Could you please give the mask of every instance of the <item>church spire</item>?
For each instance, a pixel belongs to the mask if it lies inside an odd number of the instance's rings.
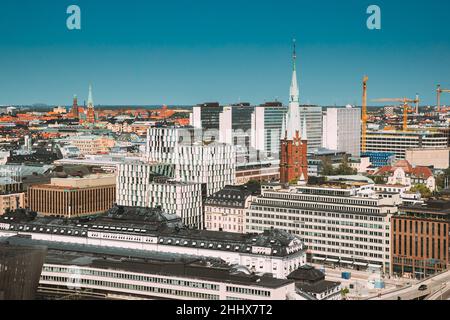
[[[297,81],[296,64],[297,55],[296,52],[296,43],[294,39],[293,44],[293,70],[290,91],[289,108],[286,117],[286,125],[285,123],[286,137],[288,139],[294,139],[297,135],[300,135],[301,125],[300,113],[299,100],[299,90]]]
[[[290,103],[295,102],[299,103],[299,91],[297,79],[296,64],[297,55],[296,52],[296,41],[294,38],[293,43],[293,71],[291,83],[290,92]]]
[[[89,85],[89,90],[88,101],[88,105],[93,105],[93,100],[92,89],[92,85]]]

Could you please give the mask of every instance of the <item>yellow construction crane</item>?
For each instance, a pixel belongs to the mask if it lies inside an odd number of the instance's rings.
[[[409,103],[413,103],[417,104],[421,102],[419,98],[414,99],[402,98],[384,98],[382,99],[371,100],[374,102],[402,102],[403,104],[403,131],[408,131],[408,113],[409,107],[410,109]]]
[[[450,90],[448,89],[441,89],[441,85],[437,85],[437,110],[439,114],[441,112],[440,99],[442,93],[450,93]]]
[[[366,76],[364,76],[363,81],[363,90],[362,111],[362,144],[361,149],[363,153],[366,152],[366,148],[367,128],[367,122],[368,118],[367,113],[367,83],[369,78]]]

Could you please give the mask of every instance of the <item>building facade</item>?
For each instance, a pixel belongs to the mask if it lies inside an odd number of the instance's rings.
[[[323,135],[323,112],[322,107],[317,106],[301,105],[300,108],[300,113],[301,123],[306,123],[306,132],[308,139],[308,152],[312,152],[317,149],[322,147]]]
[[[328,108],[324,117],[323,132],[323,147],[332,150],[343,151],[355,157],[359,157],[361,150],[361,109],[348,106],[345,108]]]
[[[231,145],[214,142],[204,142],[208,138],[203,136],[202,130],[198,130],[191,128],[178,128],[172,127],[156,128],[149,129],[147,137],[147,146],[146,159],[151,162],[155,162],[174,166],[174,172],[173,177],[177,180],[183,182],[206,184],[206,193],[208,196],[220,190],[227,185],[231,185],[235,184],[236,174],[236,163],[235,148]]]
[[[221,231],[239,233],[245,233],[245,228],[244,224],[245,220],[245,211],[248,209],[253,198],[251,192],[242,186],[226,186],[225,188],[207,198],[205,202],[205,213],[206,229],[213,231]]]
[[[262,196],[257,198],[251,205],[246,218],[246,231],[251,233],[278,228],[302,237],[307,245],[309,255],[312,261],[332,264],[349,265],[363,269],[371,268],[390,273],[390,218],[396,212],[399,199],[378,197],[372,190],[373,185],[355,183],[355,187],[338,184],[333,185],[294,187],[287,189],[283,189],[279,186],[268,186],[263,189]]]
[[[415,166],[420,166],[433,167],[434,169],[443,170],[450,168],[450,148],[429,148],[425,149],[406,149],[406,160],[410,163]]]
[[[93,176],[82,178],[53,178],[49,184],[31,186],[28,190],[28,205],[31,210],[45,216],[57,216],[69,218],[98,214],[103,213],[110,209],[116,201],[116,187],[114,175],[93,175]]]
[[[137,209],[125,207],[117,218],[111,218],[110,214],[100,216],[85,222],[70,221],[66,223],[57,219],[42,217],[32,220],[28,218],[21,219],[13,216],[3,217],[0,223],[0,237],[11,237],[18,235],[29,236],[31,240],[39,240],[51,243],[63,243],[66,249],[72,246],[95,246],[97,253],[104,248],[120,248],[124,250],[134,250],[164,253],[186,256],[218,258],[230,265],[241,265],[258,274],[271,273],[274,278],[285,279],[290,273],[306,263],[306,253],[302,240],[298,237],[281,230],[268,230],[260,234],[240,234],[199,230],[171,226],[164,227],[168,218],[154,220],[144,212],[137,215],[132,219],[128,218],[128,211]]]
[[[171,175],[171,166],[166,167],[156,164],[137,162],[132,163],[124,163],[118,165],[117,176],[117,205],[136,207],[146,207],[150,208],[159,207],[165,212],[171,214],[175,214],[182,218],[183,223],[190,227],[202,228],[204,224],[203,210],[203,201],[206,191],[201,183],[190,183],[173,180],[162,175],[162,174]]]
[[[450,213],[450,202],[448,201],[431,201],[426,204],[403,206],[399,208],[399,214],[392,217],[392,258],[393,272],[402,276],[408,276],[421,279],[447,269],[449,265],[449,235]]]
[[[279,160],[280,146],[280,142],[282,139],[282,126],[288,109],[280,103],[276,102],[272,103],[266,103],[260,106],[256,106],[252,115],[251,132],[251,145],[254,149],[263,154],[263,157]]]
[[[25,193],[8,193],[4,194],[0,194],[0,215],[2,215],[8,210],[14,211],[15,210],[20,208],[24,208],[26,204],[26,198]]]
[[[397,160],[404,160],[406,157],[406,150],[411,149],[424,149],[449,148],[448,136],[445,133],[437,131],[368,131],[366,141],[366,152],[386,152],[395,154]]]

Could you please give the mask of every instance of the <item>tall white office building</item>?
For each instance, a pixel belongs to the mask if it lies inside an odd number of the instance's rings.
[[[362,132],[361,125],[361,109],[350,106],[343,108],[328,108],[323,119],[323,147],[329,149],[348,153],[355,157],[359,157],[361,152],[361,136]]]
[[[236,154],[234,146],[227,144],[215,142],[208,142],[207,137],[202,137],[202,130],[198,130],[191,128],[161,127],[155,127],[148,130],[146,159],[150,162],[155,162],[173,165],[174,171],[173,178],[181,182],[198,183],[204,184],[206,189],[206,197],[220,190],[227,185],[231,185],[235,184],[236,174]]]
[[[118,165],[116,183],[116,193],[117,204],[122,206],[154,208],[159,207],[166,213],[171,214],[175,214],[181,217],[184,224],[190,227],[202,228],[204,222],[202,213],[203,189],[201,183],[188,183],[169,179],[163,176],[159,173],[164,166],[157,164],[153,164],[141,162],[126,162]],[[164,169],[165,173],[171,169]]]
[[[308,139],[308,152],[311,152],[322,147],[323,125],[323,114],[322,107],[316,106],[301,105],[300,108],[300,114],[301,124],[306,123],[306,131]]]
[[[272,103],[267,103],[263,105],[255,107],[251,120],[251,145],[254,149],[264,153],[267,157],[279,160],[280,146],[280,142],[282,139],[282,130],[283,122],[287,112],[287,108],[280,103],[276,102]]]

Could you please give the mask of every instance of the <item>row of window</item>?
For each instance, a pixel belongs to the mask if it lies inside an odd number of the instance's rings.
[[[74,280],[67,277],[59,277],[47,276],[45,275],[41,277],[41,281],[46,281],[62,283],[70,287],[75,288],[85,286],[90,286],[105,287],[113,289],[118,289],[142,292],[147,292],[157,294],[170,295],[174,297],[187,297],[192,299],[213,300],[219,300],[219,295],[208,294],[202,293],[195,291],[188,291],[172,289],[129,284],[115,282],[94,280],[86,279],[78,279]]]
[[[210,283],[197,282],[182,280],[158,277],[115,272],[84,269],[79,268],[75,269],[66,268],[62,267],[58,267],[44,266],[43,271],[55,273],[61,273],[65,274],[69,273],[73,273],[77,275],[84,275],[118,279],[122,279],[135,281],[139,281],[153,283],[158,283],[172,285],[202,289],[205,289],[217,291],[219,290],[219,285],[209,284]]]

